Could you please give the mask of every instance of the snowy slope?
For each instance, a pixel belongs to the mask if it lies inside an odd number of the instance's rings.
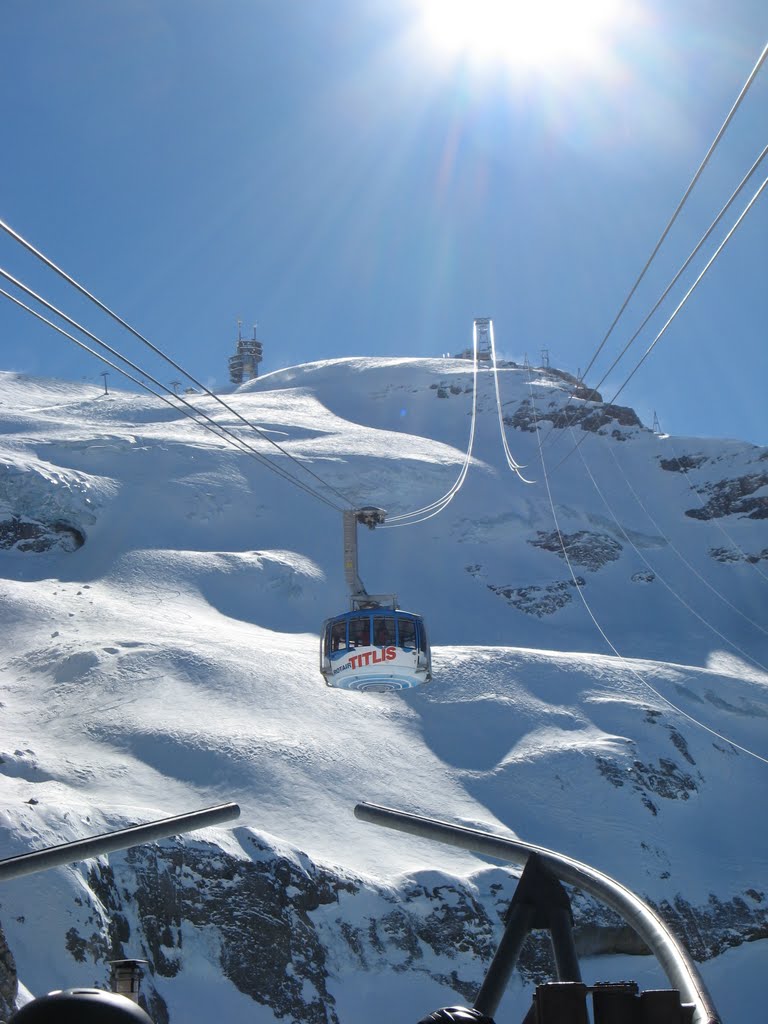
[[[491,374],[480,373],[475,457],[464,488],[442,514],[418,525],[361,536],[361,575],[371,591],[397,590],[402,606],[424,613],[435,645],[432,686],[389,696],[326,690],[317,668],[317,630],[324,616],[345,608],[339,515],[153,398],[0,374],[0,614],[5,640],[0,668],[0,827],[5,855],[232,798],[244,808],[239,828],[162,846],[158,855],[180,896],[178,935],[158,938],[155,1018],[224,1004],[236,1020],[251,1019],[255,997],[265,1017],[352,1021],[362,1003],[385,991],[414,1014],[460,998],[450,952],[418,931],[421,953],[364,938],[399,899],[419,917],[443,889],[493,915],[509,876],[469,855],[363,825],[351,816],[357,800],[379,802],[513,834],[586,860],[634,887],[699,936],[701,959],[765,933],[768,868],[762,807],[768,765],[747,752],[768,756],[768,639],[764,611],[768,593],[767,452],[741,442],[655,436],[629,414],[572,398],[567,413],[584,443],[559,466],[573,442],[563,419],[569,384],[562,375],[510,367],[499,375],[508,442],[531,484],[509,473],[502,453]],[[471,413],[471,366],[462,360],[356,359],[311,364],[270,374],[226,397],[235,409],[355,503],[381,505],[395,515],[427,504],[447,491],[464,461]],[[101,868],[61,870],[8,885],[0,896],[0,919],[23,981],[33,992],[68,983],[103,983],[111,914],[125,920],[121,952],[140,956],[152,943],[143,902],[153,877],[141,855],[110,857],[111,883]],[[287,1004],[227,966],[226,923],[206,925],[225,886],[215,871],[247,879],[267,861],[292,875],[273,891],[312,889],[300,927],[311,927]],[[482,977],[490,932],[459,974],[470,987]],[[248,442],[293,473],[298,468],[254,433]],[[192,396],[213,418],[234,428],[237,421],[209,399]],[[571,563],[559,546],[546,482]],[[539,460],[536,425],[540,424],[548,479]]]

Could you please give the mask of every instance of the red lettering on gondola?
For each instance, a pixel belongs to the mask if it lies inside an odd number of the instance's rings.
[[[396,660],[397,652],[395,647],[381,648],[380,653],[376,651],[367,651],[360,654],[356,654],[351,656],[348,663],[351,669],[358,670],[365,666],[372,664],[380,664],[386,661]]]

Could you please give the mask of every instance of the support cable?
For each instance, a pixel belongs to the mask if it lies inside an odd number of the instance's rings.
[[[768,637],[768,630],[752,619],[733,604],[696,569],[688,560],[661,528],[640,497],[627,476],[617,458],[613,448],[609,446],[608,450],[616,466],[624,480],[630,492],[649,520],[671,549],[691,572],[713,593],[730,608],[756,629]],[[768,668],[761,665],[760,667],[768,673]],[[583,453],[579,452],[583,460]]]
[[[383,528],[394,528],[422,522],[440,513],[453,499],[460,489],[467,475],[471,460],[475,434],[477,405],[478,358],[477,329],[474,325],[473,330],[473,390],[470,433],[463,464],[457,478],[447,492],[440,498],[428,505],[410,512],[386,518]]]
[[[601,342],[589,362],[582,376],[582,381],[595,362],[658,252],[720,141],[753,83],[768,55],[768,43],[762,52],[706,154],[643,268]]]
[[[752,561],[747,554],[724,527],[716,516],[708,521],[717,528],[729,544],[738,554],[741,560],[755,569],[762,579],[768,582],[768,575],[761,570],[757,561]],[[681,461],[672,442],[671,435],[665,435],[672,453],[673,458],[679,466],[688,486],[701,508],[705,508],[705,502],[689,478],[687,469]]]
[[[1,294],[96,358],[132,381],[144,390],[163,401],[176,411],[181,412],[202,427],[239,450],[254,457],[259,463],[335,510],[344,511],[341,507],[293,476],[266,456],[259,452],[239,436],[217,422],[181,396],[177,395],[150,374],[123,356],[111,347],[21,284],[0,268],[0,275],[8,278],[47,307],[61,316],[68,322],[164,391],[176,401],[172,401],[151,388],[143,381],[133,376],[124,369],[61,328],[5,290],[0,288]]]
[[[636,679],[665,705],[688,721],[738,750],[768,765],[768,757],[763,756],[740,744],[700,721],[676,705],[653,686],[625,659],[611,641],[594,614],[582,591],[570,560],[560,527],[553,499],[549,477],[544,458],[530,374],[529,375],[529,388],[542,470],[549,503],[562,552],[578,594],[593,624],[611,651]]]
[[[246,418],[180,365],[122,318],[6,223],[0,218],[0,228],[4,231],[109,316],[116,322],[187,378],[197,387],[245,425],[257,433],[305,472],[316,479],[320,484],[333,492],[349,507],[355,506],[348,496],[339,491],[312,471],[298,459],[294,457],[256,425]]]
[[[591,390],[598,391],[636,340],[700,250],[760,165],[768,153],[768,145],[762,151],[700,239],[646,316],[608,369]],[[573,420],[567,416],[566,411],[574,396],[570,393],[563,410],[567,420],[565,425],[570,427]],[[543,439],[545,443],[554,429],[553,424]],[[558,434],[553,442],[555,445],[562,435]]]
[[[493,324],[491,320],[489,330],[493,377],[494,377],[495,393],[501,441],[508,467],[524,484],[532,484],[535,482],[524,477],[521,471],[526,467],[518,463],[512,455],[507,441],[503,417],[495,343]]]
[[[763,182],[741,214],[716,249],[682,299],[640,359],[610,400],[607,404],[612,405],[623,391],[648,357],[684,306],[696,288],[709,270],[768,184],[768,176]],[[586,432],[554,468],[554,473],[587,438]]]
[[[640,551],[620,522],[586,462],[583,453],[579,452],[585,470],[591,481],[594,488],[625,539],[642,561],[672,596],[710,631],[754,666],[768,675],[768,667],[748,654],[745,650],[726,636],[691,606],[671,585]],[[664,537],[675,552],[696,575],[733,610],[766,635],[768,632],[743,613],[714,588],[688,563],[668,538]],[[658,527],[653,518],[654,526]]]

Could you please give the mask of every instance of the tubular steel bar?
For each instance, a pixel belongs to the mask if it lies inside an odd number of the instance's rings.
[[[355,805],[354,814],[358,819],[512,863],[524,865],[531,854],[538,854],[561,881],[573,885],[595,897],[615,911],[630,926],[649,948],[660,964],[672,986],[680,992],[681,1002],[694,1005],[693,1024],[720,1024],[720,1020],[704,983],[689,954],[678,942],[655,912],[629,889],[614,879],[585,864],[551,850],[443,821],[368,803]]]
[[[0,882],[47,869],[66,865],[82,860],[213,825],[239,817],[240,807],[235,803],[225,803],[193,812],[162,819],[89,838],[47,848],[0,861]]]

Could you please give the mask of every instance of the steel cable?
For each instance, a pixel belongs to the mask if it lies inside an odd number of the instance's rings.
[[[767,43],[704,157],[642,270],[603,339],[598,346],[582,376],[582,380],[590,370],[603,348],[658,252],[719,143],[754,81],[768,55],[768,45]]]
[[[467,449],[464,457],[464,461],[458,476],[447,492],[440,498],[428,505],[410,512],[387,518],[382,528],[396,528],[422,522],[440,513],[453,499],[458,492],[466,478],[471,460],[475,434],[477,403],[478,360],[477,355],[477,330],[475,325],[473,329],[473,393],[470,431]]]
[[[607,404],[612,405],[623,391],[648,357],[679,313],[722,251],[768,184],[767,176],[748,204],[723,239],[663,326],[630,373],[612,397]],[[586,432],[554,468],[552,472],[556,472],[581,444],[586,440]]]
[[[143,335],[87,289],[58,266],[43,253],[0,218],[0,228],[78,291],[125,329],[193,383],[197,387],[274,447],[306,473],[315,478],[321,485],[334,493],[351,508],[354,504],[349,498],[307,467],[283,448],[256,425],[244,417]]]
[[[712,233],[755,172],[768,152],[768,146],[766,146],[752,165],[750,169],[726,202],[658,299],[609,368],[591,390],[598,391],[646,326]],[[574,395],[570,394],[562,412],[565,413]],[[555,427],[553,425],[543,439],[545,443]],[[565,426],[570,427],[573,421],[566,415],[567,421]],[[556,444],[562,435],[558,434],[552,443]]]
[[[713,729],[678,707],[645,679],[621,654],[611,641],[597,619],[583,593],[571,563],[559,524],[544,457],[531,381],[529,376],[529,387],[535,427],[536,427],[539,453],[547,495],[561,549],[573,581],[584,607],[598,632],[613,653],[641,684],[668,707],[687,720],[712,735],[744,753],[767,765],[768,759]]]
[[[168,387],[62,312],[0,268],[0,274],[88,337],[174,398],[173,402],[148,387],[145,382],[129,374],[126,370],[102,355],[3,289],[0,289],[1,294],[73,342],[78,346],[178,411],[182,412],[199,425],[209,430],[228,443],[234,442],[239,449],[251,455],[267,468],[337,511],[344,511],[338,505],[297,479],[224,426],[214,420],[187,400],[171,391]],[[184,407],[180,409],[176,403],[180,403]],[[194,417],[200,417],[205,423]]]

